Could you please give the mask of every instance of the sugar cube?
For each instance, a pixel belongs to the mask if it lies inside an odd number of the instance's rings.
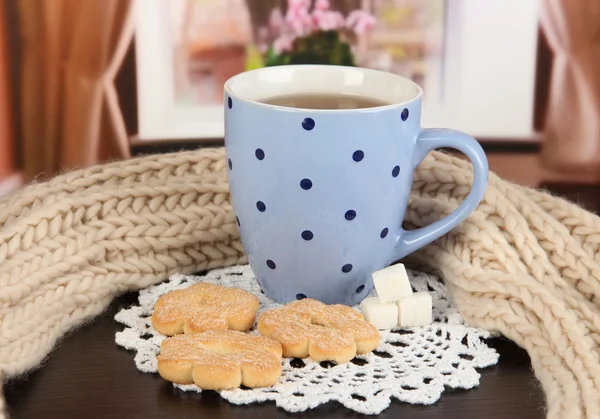
[[[396,264],[375,272],[372,275],[374,286],[379,300],[383,303],[391,303],[412,294],[412,290],[406,270],[403,264]]]
[[[378,297],[369,297],[360,302],[360,308],[365,320],[380,330],[392,329],[397,327],[398,319],[398,306],[394,303],[381,303]]]
[[[431,324],[433,320],[432,315],[432,298],[430,294],[426,292],[417,292],[401,299],[396,302],[398,309],[398,325],[401,327],[412,327],[423,326]]]

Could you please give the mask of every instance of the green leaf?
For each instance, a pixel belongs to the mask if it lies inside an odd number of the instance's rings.
[[[292,51],[277,55],[270,47],[265,57],[265,65],[268,66],[292,64],[319,64],[334,65],[355,66],[354,57],[352,53],[350,45],[340,39],[340,34],[336,31],[317,31],[306,36],[295,39],[292,46]]]

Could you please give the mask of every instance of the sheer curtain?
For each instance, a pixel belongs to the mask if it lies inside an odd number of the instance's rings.
[[[63,170],[86,166],[98,162],[129,155],[129,144],[113,81],[134,34],[133,0],[18,0],[22,48],[21,63],[21,125],[23,141],[22,153],[23,171],[27,179],[51,176]]]
[[[600,177],[600,0],[542,0],[541,23],[555,56],[552,73],[550,99],[547,112],[542,155],[544,164],[551,168],[564,172],[588,173]]]

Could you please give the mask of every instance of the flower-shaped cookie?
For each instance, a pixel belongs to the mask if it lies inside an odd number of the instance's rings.
[[[281,365],[282,349],[279,343],[271,339],[257,335],[253,335],[231,330],[212,330],[203,333],[179,335],[165,339],[161,345],[161,351],[157,358],[159,375],[164,379],[178,384],[196,384],[199,388],[207,390],[216,390],[237,388],[241,385],[248,387],[266,387],[275,384],[280,378],[282,369]]]
[[[302,358],[309,356],[316,361],[330,360],[339,363],[349,362],[356,354],[362,354],[370,352],[378,346],[380,337],[378,330],[364,319],[362,315],[351,307],[343,305],[328,305],[312,299],[304,299],[286,304],[284,307],[268,310],[259,317],[257,324],[258,331],[264,336],[274,339],[281,343],[284,356]]]
[[[155,304],[152,319],[152,325],[156,331],[167,336],[171,336],[182,333],[198,333],[210,330],[219,330],[230,329],[244,332],[251,328],[254,323],[259,306],[258,298],[245,290],[206,283],[196,283],[184,289],[172,291],[160,297]]]

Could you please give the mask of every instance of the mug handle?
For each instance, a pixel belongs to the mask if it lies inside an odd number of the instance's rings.
[[[413,168],[419,165],[430,151],[440,148],[453,148],[465,154],[472,163],[474,170],[474,178],[471,190],[466,199],[449,215],[429,225],[410,231],[402,231],[395,247],[394,261],[398,260],[428,244],[450,231],[466,218],[479,204],[484,195],[488,181],[489,171],[487,158],[480,144],[471,136],[459,131],[448,129],[423,129],[416,141],[415,152],[413,158]]]

